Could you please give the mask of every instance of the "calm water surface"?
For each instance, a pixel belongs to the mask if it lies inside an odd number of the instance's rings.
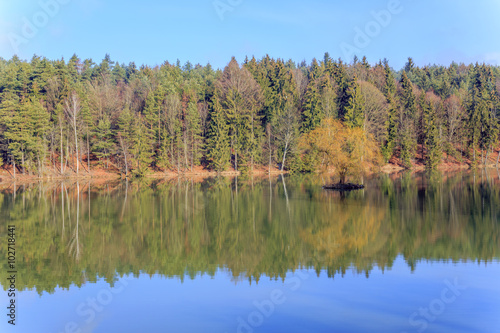
[[[332,332],[500,332],[500,177],[496,171],[438,175],[406,174],[365,178],[366,190],[347,193],[324,191],[320,185],[326,180],[319,176],[221,179],[96,183],[87,181],[4,186],[0,193],[1,279],[0,332]],[[16,225],[17,313],[15,328],[7,324],[7,225]]]

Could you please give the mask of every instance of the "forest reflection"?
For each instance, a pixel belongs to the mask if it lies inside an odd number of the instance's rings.
[[[191,179],[128,181],[100,183],[81,181],[4,186],[0,192],[0,235],[6,235],[8,224],[16,224],[17,246],[18,289],[36,289],[39,293],[95,281],[103,277],[111,285],[119,275],[146,273],[178,278],[182,280],[204,274],[212,276],[219,270],[227,271],[235,281],[258,282],[260,278],[284,279],[287,272],[302,268],[324,271],[332,278],[351,269],[368,277],[373,267],[390,268],[398,255],[403,255],[411,270],[418,269],[418,261],[425,260],[489,262],[500,258],[500,176],[495,169],[476,173],[383,175],[365,179],[366,190],[340,193],[321,190],[325,179],[319,175],[260,178],[217,178],[198,181]],[[1,281],[6,281],[6,262],[2,262]],[[1,247],[0,256],[5,257],[6,247]]]

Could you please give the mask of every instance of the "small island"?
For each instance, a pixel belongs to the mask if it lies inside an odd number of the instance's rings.
[[[338,182],[340,183],[336,183],[329,185],[324,185],[323,188],[324,189],[330,190],[347,191],[355,190],[364,189],[364,185],[360,184],[348,183],[344,183]]]

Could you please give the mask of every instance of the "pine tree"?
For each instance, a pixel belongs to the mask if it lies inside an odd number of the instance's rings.
[[[221,77],[217,83],[217,87],[221,105],[227,117],[229,126],[229,135],[231,143],[231,147],[234,154],[234,167],[237,172],[240,165],[245,166],[253,166],[254,158],[254,141],[259,133],[256,130],[257,111],[260,110],[262,103],[262,93],[260,87],[249,71],[240,67],[234,57],[229,64],[225,67]]]
[[[95,129],[95,141],[93,145],[93,151],[100,161],[104,159],[106,160],[106,167],[110,166],[109,165],[109,158],[112,152],[114,145],[113,138],[113,134],[111,130],[111,124],[108,117],[105,114],[102,119],[99,120],[97,125]]]
[[[4,128],[3,134],[8,141],[8,146],[12,160],[12,162],[22,166],[24,172],[26,171],[31,172],[37,170],[40,175],[45,165],[45,159],[47,151],[47,133],[49,129],[49,114],[43,107],[39,101],[29,99],[20,104],[16,96],[12,94],[7,94],[0,105],[1,124]]]
[[[403,110],[402,122],[399,129],[401,148],[401,158],[403,165],[407,168],[411,168],[411,162],[414,157],[417,144],[416,139],[415,130],[416,112],[417,114],[416,105],[416,98],[413,92],[413,85],[404,71],[401,80],[401,91],[400,100]]]
[[[118,63],[116,63],[111,73],[114,81],[116,82],[125,81],[126,79],[126,72],[125,68]]]
[[[127,178],[131,165],[135,164],[131,160],[131,156],[130,151],[134,144],[134,121],[130,110],[127,105],[121,113],[118,122],[118,129],[116,133],[117,138],[120,152],[123,157],[123,162],[125,169],[125,174]]]
[[[216,92],[213,97],[212,102],[212,106],[209,117],[209,129],[207,135],[206,145],[205,147],[207,158],[209,162],[209,166],[218,172],[221,172],[225,170],[229,164],[230,157],[228,128],[227,121],[223,110],[220,104],[218,93]]]
[[[199,165],[201,156],[201,130],[200,117],[197,105],[195,101],[191,98],[192,99],[188,102],[186,116],[186,133],[190,151],[190,166],[192,171],[193,167]]]
[[[162,133],[161,132],[161,107],[163,103],[164,98],[164,94],[163,90],[160,85],[158,88],[148,93],[145,103],[145,106],[143,112],[143,119],[145,127],[143,135],[146,140],[147,138],[148,145],[151,150],[151,154],[154,155],[159,147],[160,146]]]
[[[424,142],[427,153],[425,162],[426,168],[431,169],[435,169],[439,163],[441,158],[441,143],[440,143],[438,130],[436,124],[436,114],[433,106],[430,101],[423,101],[423,122]]]
[[[82,69],[82,65],[80,60],[75,53],[73,55],[68,62],[67,69],[69,75],[70,75],[72,83],[76,83],[80,81],[80,73]]]
[[[364,112],[364,104],[359,85],[355,77],[351,84],[349,90],[348,89],[349,97],[348,103],[345,108],[344,121],[346,125],[350,128],[360,127],[363,128],[364,126],[365,115]]]
[[[402,77],[400,82],[402,90],[400,99],[403,105],[405,114],[408,119],[412,121],[415,120],[416,112],[416,98],[413,92],[413,87],[412,83],[406,74],[406,72],[403,72]]]
[[[153,160],[153,154],[151,148],[150,133],[147,126],[143,116],[139,116],[134,119],[133,128],[133,143],[132,150],[136,164],[136,167],[134,171],[134,174],[139,177],[143,176],[148,172],[148,168]]]
[[[387,139],[382,149],[382,153],[386,161],[390,159],[394,153],[396,146],[398,134],[398,110],[396,104],[396,86],[394,76],[387,62],[384,66],[384,74],[385,80],[383,90],[384,95],[386,99],[388,106],[388,117],[386,122],[387,134]]]
[[[33,132],[31,133],[32,141],[32,146],[28,148],[31,150],[33,154],[36,159],[37,168],[39,174],[42,174],[45,164],[45,158],[47,154],[47,134],[50,128],[49,123],[49,114],[42,104],[37,100],[32,100],[30,99],[27,103],[27,107],[28,115],[32,124],[32,128]]]
[[[351,81],[348,76],[345,65],[340,59],[337,63],[334,64],[333,77],[337,84],[337,99],[336,103],[338,110],[338,116],[340,119],[344,119],[350,100],[351,95],[349,90],[351,87]]]
[[[20,113],[18,112],[20,105],[18,96],[10,91],[4,91],[0,105],[0,125],[2,128],[2,135],[5,137],[8,150],[9,159],[13,166],[15,175],[16,165],[19,165],[21,158],[23,146],[21,142],[22,134],[22,124],[23,120]]]
[[[304,96],[304,101],[302,109],[302,116],[301,133],[307,133],[315,129],[321,123],[322,117],[321,107],[320,100],[320,95],[316,86],[315,82],[310,82]]]
[[[483,64],[484,78],[485,82],[483,84],[482,98],[485,102],[484,106],[481,110],[481,120],[482,128],[480,141],[479,145],[481,150],[485,150],[486,154],[484,160],[482,161],[485,165],[488,154],[492,147],[498,140],[499,126],[497,117],[496,117],[498,105],[498,98],[493,75],[490,68],[486,68]]]
[[[83,95],[84,99],[81,101],[82,107],[80,114],[81,116],[83,127],[83,138],[85,142],[86,147],[87,171],[89,172],[91,171],[90,160],[90,156],[91,150],[90,143],[92,139],[92,135],[95,129],[94,122],[89,105],[88,99],[86,95]]]
[[[385,79],[383,91],[384,95],[389,103],[389,99],[390,100],[394,101],[394,99],[396,92],[396,86],[394,77],[392,73],[392,71],[387,62],[384,66],[384,75]]]
[[[474,166],[478,164],[476,153],[476,149],[490,149],[492,144],[497,140],[498,134],[498,121],[496,118],[496,109],[497,105],[496,98],[496,93],[492,85],[492,77],[491,72],[484,65],[480,66],[476,64],[473,70],[471,83],[470,83],[467,101],[468,123],[468,131],[469,147],[473,149],[472,162]]]

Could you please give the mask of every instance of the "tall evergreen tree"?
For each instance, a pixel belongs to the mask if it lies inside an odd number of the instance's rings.
[[[136,164],[134,172],[136,176],[143,176],[148,172],[148,168],[153,160],[153,153],[151,149],[152,142],[151,144],[150,132],[148,128],[147,123],[142,115],[134,119],[133,128],[133,143],[132,150]]]
[[[417,146],[415,128],[416,130],[416,119],[417,113],[416,102],[416,98],[413,92],[413,84],[404,71],[400,82],[401,86],[400,101],[404,112],[400,118],[402,119],[399,131],[400,136],[401,158],[403,164],[407,169],[412,167],[411,161],[414,157]]]
[[[317,87],[315,81],[309,83],[308,87],[304,96],[304,101],[302,109],[302,116],[301,133],[307,133],[310,131],[315,129],[321,123],[322,117],[321,107],[320,100],[320,94]]]
[[[94,152],[99,159],[99,161],[106,160],[106,167],[110,166],[109,165],[109,158],[113,150],[114,145],[113,138],[113,134],[111,128],[111,123],[106,115],[101,119],[99,120],[95,130],[95,141],[93,147]]]
[[[364,102],[360,91],[360,87],[358,83],[356,78],[352,81],[348,91],[349,95],[349,100],[347,105],[345,108],[344,121],[347,126],[351,128],[360,127],[362,128],[364,125],[365,116],[364,111]]]
[[[425,162],[426,168],[431,169],[435,169],[439,163],[441,158],[441,145],[439,137],[438,129],[436,125],[436,113],[432,104],[431,101],[425,100],[423,103],[423,121],[424,143],[426,150],[426,155]]]
[[[391,158],[394,153],[396,147],[398,134],[398,111],[396,103],[396,86],[394,77],[392,73],[391,69],[387,63],[384,65],[384,69],[385,81],[383,91],[386,101],[388,105],[388,116],[386,124],[387,132],[387,140],[382,148],[382,152],[387,162]]]
[[[220,103],[218,94],[216,91],[212,100],[212,106],[209,117],[209,129],[207,135],[206,145],[205,148],[210,167],[219,172],[221,172],[225,170],[229,164],[230,159],[229,130],[227,123],[227,119]]]

